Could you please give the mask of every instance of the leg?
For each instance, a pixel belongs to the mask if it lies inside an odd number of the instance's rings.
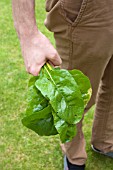
[[[80,10],[74,22],[72,18],[67,18],[67,12],[65,6],[67,1],[61,0],[53,0],[56,2],[49,9],[45,23],[46,27],[51,31],[54,32],[54,36],[56,41],[56,46],[59,53],[61,57],[63,62],[62,67],[68,69],[75,69],[73,68],[79,69],[86,74],[89,78],[92,84],[93,94],[91,99],[85,110],[86,111],[94,104],[99,84],[104,71],[109,60],[113,52],[112,48],[113,40],[113,25],[110,24],[112,19],[111,14],[113,10],[108,10],[108,6],[104,6],[104,5],[109,3],[105,0],[102,3],[97,0],[91,2],[90,0],[83,0]],[[84,136],[82,130],[82,120],[77,124],[78,133],[72,141],[62,145],[62,149],[68,158],[69,161],[74,164],[81,165],[85,163],[87,157],[85,149],[85,143]],[[113,9],[113,1],[109,0],[111,3],[109,7]],[[100,19],[104,16],[104,20]],[[104,9],[103,11],[100,9]],[[99,16],[96,14],[100,14]]]
[[[98,149],[106,153],[107,152],[113,152],[113,85],[113,57],[112,57],[107,66],[103,75],[100,86],[98,95],[96,107],[94,120],[92,134],[92,144]]]

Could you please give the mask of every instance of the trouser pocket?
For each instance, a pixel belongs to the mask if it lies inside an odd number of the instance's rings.
[[[56,4],[59,0],[46,0],[45,9],[46,7],[46,12],[49,12]]]
[[[84,15],[85,14],[83,14],[86,8],[88,0],[60,0],[61,2],[61,6],[62,14],[67,22],[73,25],[73,26],[79,23],[82,18]]]
[[[75,26],[79,24],[79,22],[82,22],[82,17],[83,19],[86,8],[88,0],[46,0],[46,6],[47,16],[44,23],[45,23],[45,25],[50,31],[55,32],[60,32],[64,30],[64,24],[66,25],[70,25]]]
[[[71,23],[72,24],[76,22],[78,22],[78,21],[82,15],[82,14],[84,11],[88,0],[46,0],[45,9],[46,7],[46,12],[51,12],[55,7],[55,5],[56,7],[58,3],[61,5],[59,5],[61,12],[62,16],[63,15],[67,22]]]
[[[61,0],[61,5],[63,12],[64,15],[67,21],[72,22],[74,22],[76,19],[82,7],[83,1],[85,0]]]

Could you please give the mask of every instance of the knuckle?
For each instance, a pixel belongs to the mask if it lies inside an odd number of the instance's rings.
[[[38,76],[38,72],[35,72],[31,74],[34,76]]]

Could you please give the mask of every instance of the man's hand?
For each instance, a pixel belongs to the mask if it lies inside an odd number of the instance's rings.
[[[31,73],[32,75],[37,76],[41,68],[45,63],[46,61],[50,61],[54,66],[58,66],[61,65],[61,61],[60,57],[57,52],[56,50],[50,42],[42,33],[38,31],[35,35],[29,38],[22,39],[21,44],[22,52],[24,59],[25,64],[27,72]]]
[[[58,66],[61,64],[61,60],[57,52],[50,42],[38,29],[36,24],[35,13],[35,0],[12,0],[12,6],[13,12],[14,24],[18,34],[18,36],[20,40],[22,52],[23,55],[26,68],[27,71],[35,76],[37,76],[41,68],[45,63],[46,61],[50,61],[54,66]]]

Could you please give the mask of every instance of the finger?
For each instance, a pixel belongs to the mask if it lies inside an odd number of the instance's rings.
[[[54,66],[58,66],[62,64],[62,61],[58,53],[56,52],[54,53],[47,58],[50,60],[50,63],[51,61]]]
[[[46,61],[53,67],[55,67],[55,66],[50,60]]]
[[[34,65],[36,66],[32,66],[28,69],[28,73],[32,74],[34,76],[38,76],[38,75],[40,71],[42,66],[40,66]]]

